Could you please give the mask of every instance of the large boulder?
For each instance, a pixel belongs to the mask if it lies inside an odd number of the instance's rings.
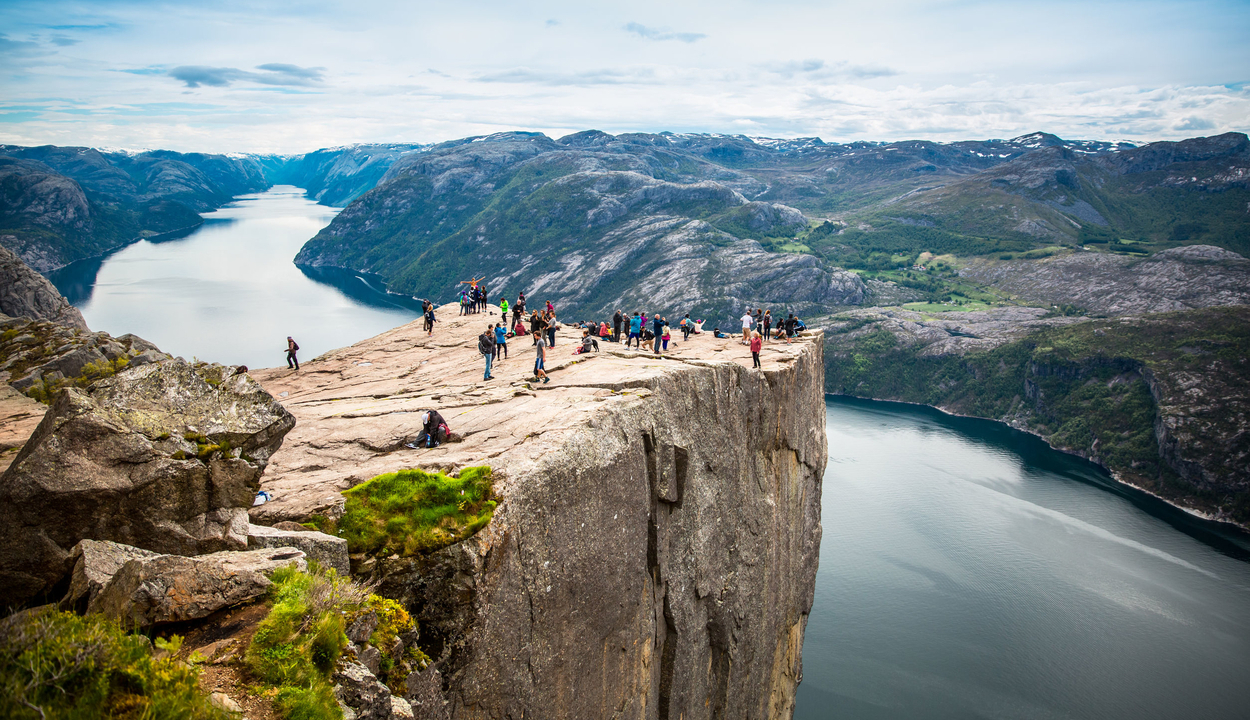
[[[342,578],[350,576],[350,566],[348,548],[346,539],[303,528],[298,531],[257,525],[249,525],[247,543],[249,549],[292,547],[303,551],[309,559],[318,563],[324,568],[334,568]]]
[[[61,603],[63,608],[83,611],[126,563],[131,560],[156,557],[157,553],[126,545],[107,541],[82,540],[71,550],[70,559],[73,564],[69,591]]]
[[[82,539],[107,540],[166,554],[193,555],[247,547],[248,516],[264,466],[295,422],[293,417],[249,376],[218,365],[192,364],[176,359],[132,368],[94,384],[88,391],[70,388],[61,392],[31,437],[0,480],[0,606],[24,603],[48,592],[71,570],[70,549]]]
[[[188,621],[205,617],[219,610],[253,600],[265,594],[271,583],[268,578],[276,569],[294,564],[303,571],[308,568],[303,552],[290,548],[238,552],[226,551],[195,557],[164,555],[127,561],[88,605],[88,613],[99,613],[115,619],[131,628],[145,628],[164,623]]]

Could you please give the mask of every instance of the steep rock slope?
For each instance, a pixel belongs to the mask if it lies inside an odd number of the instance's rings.
[[[619,308],[653,308],[659,302],[667,312],[721,313],[766,300],[786,302],[801,312],[828,305],[860,302],[864,286],[855,275],[827,268],[814,257],[766,253],[759,243],[719,230],[716,223],[752,222],[763,231],[807,226],[801,214],[792,208],[747,202],[739,189],[758,185],[750,176],[650,144],[635,143],[624,149],[601,150],[590,137],[574,136],[558,143],[538,134],[509,133],[441,145],[395,162],[381,185],[352,204],[298,253],[296,264],[364,270],[383,276],[392,288],[424,296],[451,298],[459,280],[486,275],[488,287],[518,290],[559,301],[568,309],[601,314]]]
[[[14,251],[34,269],[46,273],[79,259],[100,255],[139,238],[191,228],[202,222],[198,214],[219,207],[236,195],[268,188],[260,164],[250,158],[154,150],[140,153],[102,152],[90,148],[46,146],[38,147],[0,146],[0,243]]]
[[[549,357],[550,385],[525,383],[531,363],[525,337],[495,369],[495,381],[482,382],[475,335],[488,317],[457,317],[443,309],[445,319],[432,338],[416,322],[305,364],[298,374],[276,369],[255,376],[293,412],[299,424],[271,462],[263,485],[275,498],[252,512],[264,522],[336,517],[343,504],[339,491],[383,472],[412,467],[447,470],[489,464],[500,503],[489,526],[469,539],[424,557],[353,557],[353,571],[381,581],[379,592],[402,599],[422,624],[422,646],[436,661],[423,681],[409,685],[409,697],[431,717],[585,717],[788,718],[801,672],[802,636],[812,597],[819,539],[821,481],[825,460],[820,336],[765,349],[763,371],[751,370],[749,352],[735,342],[698,335],[661,357],[602,344],[600,352],[576,356],[561,342]],[[421,408],[437,408],[463,439],[428,451],[405,448]]]
[[[301,155],[288,157],[274,156],[255,156],[272,184],[291,184],[305,189],[307,196],[325,205],[342,207],[378,184],[394,162],[405,155],[426,150],[430,145],[414,144],[363,144],[344,147],[322,149]]]
[[[1250,309],[1243,305],[1100,319],[1048,316],[1039,308],[1005,308],[984,312],[917,313],[896,308],[854,310],[827,320],[828,389],[832,392],[934,405],[961,414],[992,418],[1038,434],[1053,445],[1103,464],[1123,480],[1178,504],[1250,527]]]
[[[63,297],[48,280],[34,271],[8,249],[0,245],[0,314],[36,320],[46,320],[84,331],[90,331],[80,312]]]

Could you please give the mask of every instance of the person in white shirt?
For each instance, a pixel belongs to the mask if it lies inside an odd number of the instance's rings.
[[[742,326],[742,341],[745,345],[749,340],[749,336],[754,320],[749,308],[748,309],[741,318]]]

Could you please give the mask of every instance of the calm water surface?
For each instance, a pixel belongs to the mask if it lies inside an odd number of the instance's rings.
[[[1095,466],[1047,448],[1041,441],[992,422],[945,417],[935,411],[890,403],[831,398],[827,404],[830,457],[823,488],[823,535],[815,601],[804,641],[804,680],[799,689],[796,718],[1107,718],[1250,718],[1250,565],[1247,539],[1112,484]]]
[[[1096,468],[995,423],[945,417],[933,411],[894,404],[831,398],[827,404],[830,459],[824,483],[822,545],[815,604],[807,629],[796,718],[1068,718],[1113,719],[1250,718],[1250,545],[1246,539],[1114,485]],[[305,359],[376,334],[417,317],[416,304],[351,275],[308,277],[290,262],[301,246],[331,220],[336,210],[313,204],[294,187],[277,187],[207,215],[205,225],[182,239],[137,243],[101,261],[85,262],[60,273],[53,281],[83,312],[91,328],[142,335],[173,354],[255,367],[283,364],[284,336],[295,335]]]
[[[300,345],[300,359],[310,359],[327,350],[348,345],[419,317],[419,306],[410,298],[387,294],[379,285],[349,274],[326,273],[313,279],[291,262],[303,244],[331,221],[338,210],[313,203],[295,186],[277,186],[267,192],[239,197],[234,203],[204,216],[205,223],[186,237],[158,242],[139,241],[104,259],[84,261],[57,272],[51,280],[83,314],[90,328],[116,334],[135,333],[177,356],[254,367],[285,365],[285,336],[292,335]]]

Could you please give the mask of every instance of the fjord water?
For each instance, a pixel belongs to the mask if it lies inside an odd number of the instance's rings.
[[[286,336],[293,336],[301,347],[299,358],[308,360],[325,351],[357,342],[412,320],[420,314],[418,305],[410,298],[390,294],[367,278],[347,273],[319,273],[314,280],[291,262],[303,244],[331,221],[338,210],[309,201],[298,187],[276,186],[267,192],[239,197],[236,201],[204,216],[205,222],[185,237],[133,244],[105,258],[76,263],[52,275],[53,284],[82,312],[90,328],[118,335],[132,332],[158,345],[164,351],[188,358],[261,368],[285,364]]]
[[[832,397],[827,402],[829,462],[823,485],[823,535],[814,607],[806,631],[795,719],[1039,718],[1147,718],[1250,718],[1250,546],[1245,535],[1201,520],[1115,484],[1095,466],[1047,447],[1040,440],[989,421],[949,417],[927,408]]]

